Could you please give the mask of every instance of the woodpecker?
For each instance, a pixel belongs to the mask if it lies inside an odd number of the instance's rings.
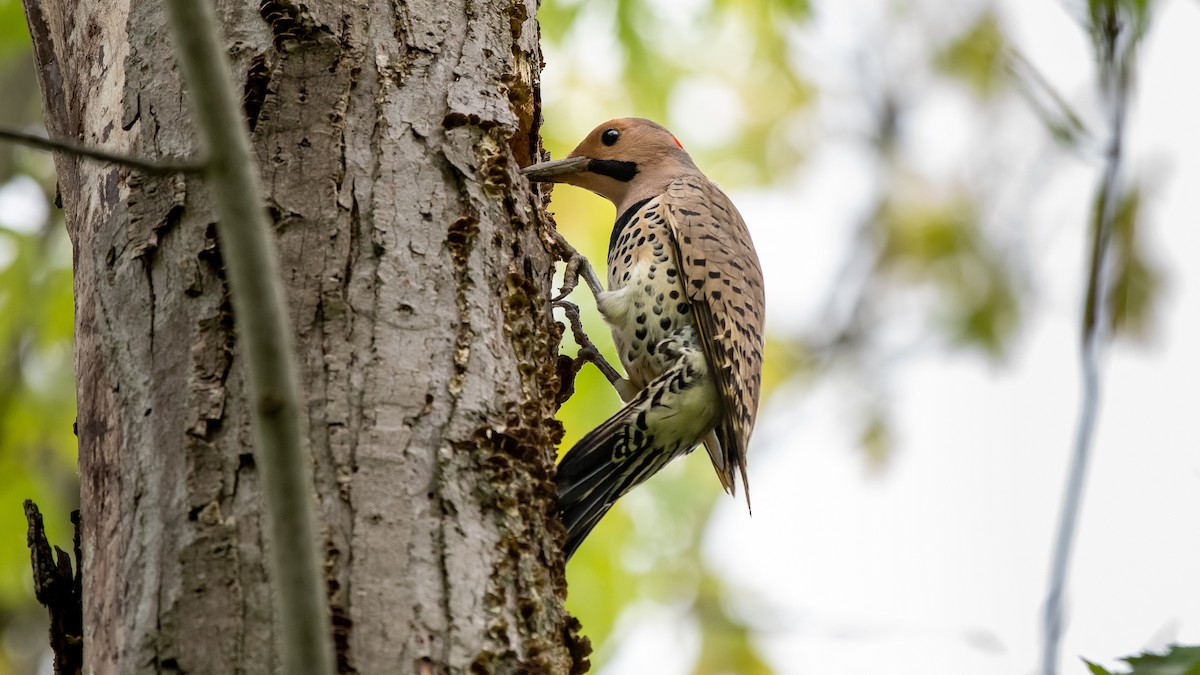
[[[566,183],[587,189],[613,202],[617,215],[608,246],[608,291],[591,282],[599,311],[609,325],[628,379],[609,376],[626,405],[573,446],[559,463],[556,475],[560,514],[569,535],[563,552],[568,560],[595,525],[621,496],[703,442],[724,490],[735,496],[738,473],[750,506],[745,454],[756,416],[761,380],[765,302],[761,267],[744,220],[727,196],[698,169],[679,141],[665,128],[645,118],[620,118],[598,125],[566,159],[535,164],[521,171],[529,180]]]

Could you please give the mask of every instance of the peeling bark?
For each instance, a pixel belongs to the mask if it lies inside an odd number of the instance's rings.
[[[555,419],[556,357],[560,329],[547,309],[553,261],[536,224],[538,205],[515,172],[538,154],[538,35],[535,0],[489,3],[472,0],[217,2],[276,231],[301,370],[339,672],[571,672],[584,667],[588,647],[562,606],[565,589],[550,467],[561,429]],[[261,509],[237,345],[207,189],[197,177],[146,177],[111,165],[58,155],[59,184],[74,249],[86,668],[93,673],[275,672]],[[179,159],[199,154],[159,4],[112,0],[25,0],[50,134],[136,156]]]
[[[75,529],[73,550],[76,564],[73,571],[70,554],[56,546],[52,547],[48,542],[41,513],[32,500],[24,500],[24,507],[27,523],[27,544],[30,550],[34,592],[38,602],[47,608],[50,618],[49,641],[54,660],[54,675],[76,675],[82,672],[82,572],[78,565],[81,556],[79,511],[74,511],[71,518]]]

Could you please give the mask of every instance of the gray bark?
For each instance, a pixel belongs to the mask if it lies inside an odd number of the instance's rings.
[[[565,591],[549,470],[560,429],[554,417],[556,329],[547,306],[552,261],[537,222],[537,204],[514,172],[537,152],[537,79],[540,62],[534,0],[489,4],[464,0],[369,1],[355,3],[222,0],[218,4],[272,214],[301,369],[336,650],[340,672],[568,672],[587,650],[561,605]],[[207,189],[197,177],[150,177],[110,165],[59,155],[59,185],[75,252],[78,398],[83,521],[85,657],[89,672],[272,672],[275,664],[260,501],[237,347]],[[26,0],[50,134],[128,154],[167,159],[192,157],[198,150],[159,4],[124,0]]]

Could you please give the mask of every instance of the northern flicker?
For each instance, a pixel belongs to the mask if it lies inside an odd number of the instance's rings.
[[[610,374],[625,407],[580,440],[559,463],[556,476],[560,513],[568,532],[565,554],[568,559],[617,499],[676,459],[704,442],[723,489],[734,495],[739,473],[750,507],[745,455],[757,412],[763,350],[764,292],[760,264],[745,223],[727,196],[701,172],[676,138],[662,126],[645,119],[625,118],[608,121],[595,128],[566,159],[535,164],[521,171],[529,180],[566,183],[587,189],[613,202],[618,214],[609,243],[607,292],[590,279],[600,312],[610,327],[628,379]]]

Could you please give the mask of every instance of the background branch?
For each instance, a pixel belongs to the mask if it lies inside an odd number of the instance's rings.
[[[1119,8],[1116,0],[1095,4],[1092,20],[1093,37],[1098,50],[1102,93],[1109,106],[1109,138],[1103,174],[1097,191],[1089,237],[1089,262],[1086,275],[1086,292],[1083,310],[1081,340],[1082,401],[1053,553],[1049,586],[1044,608],[1043,643],[1041,669],[1042,675],[1057,675],[1064,622],[1065,588],[1100,401],[1101,363],[1108,336],[1105,300],[1108,296],[1109,276],[1108,253],[1120,196],[1120,179],[1128,101],[1131,91],[1132,63],[1136,42],[1141,33],[1141,18]]]
[[[201,161],[170,162],[136,158],[86,146],[76,142],[63,139],[53,139],[0,126],[0,138],[17,144],[51,152],[58,152],[95,159],[130,167],[151,174],[197,173],[204,170],[205,164]]]

